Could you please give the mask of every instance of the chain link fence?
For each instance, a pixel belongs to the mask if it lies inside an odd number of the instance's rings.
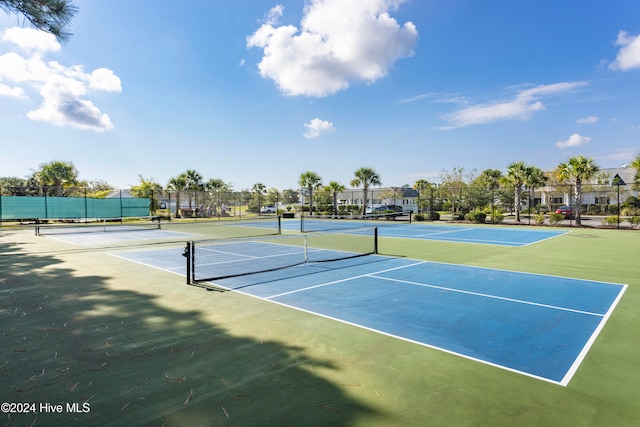
[[[586,184],[581,185],[579,199],[575,184],[566,184],[548,185],[540,188],[532,187],[497,186],[492,187],[469,185],[451,185],[443,184],[419,190],[418,211],[426,214],[437,213],[431,219],[440,217],[441,212],[447,219],[458,220],[468,219],[468,214],[475,211],[485,212],[488,222],[499,223],[509,216],[518,219],[523,215],[528,223],[549,223],[549,217],[558,212],[563,212],[564,217],[571,220],[587,216],[600,217],[602,227],[619,226],[620,222],[628,221],[631,227],[635,229],[640,213],[640,202],[638,198],[638,191],[631,186],[602,185]]]

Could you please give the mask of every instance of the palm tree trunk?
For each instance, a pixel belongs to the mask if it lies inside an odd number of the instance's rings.
[[[363,210],[362,214],[365,215],[366,215],[367,198],[368,192],[368,186],[365,184],[363,187]]]
[[[577,179],[576,178],[575,191],[575,208],[576,216],[575,214],[576,222],[576,226],[581,226],[581,180]]]

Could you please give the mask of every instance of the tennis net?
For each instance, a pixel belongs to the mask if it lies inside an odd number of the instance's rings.
[[[238,276],[267,272],[293,267],[301,264],[334,261],[374,254],[378,249],[377,228],[369,228],[356,229],[352,228],[336,232],[290,235],[267,236],[260,238],[223,239],[192,241],[188,242],[183,254],[187,259],[187,283],[192,284]]]
[[[385,213],[361,215],[354,215],[344,216],[336,215],[323,216],[319,215],[315,216],[310,216],[300,215],[300,231],[304,233],[310,232],[325,231],[353,228],[368,227],[379,227],[390,226],[399,223],[411,223],[412,217],[411,212],[395,212],[391,213]]]
[[[276,216],[264,217],[244,218],[204,219],[181,219],[163,222],[162,227],[165,230],[195,234],[211,239],[252,237],[259,236],[281,234],[281,226],[280,217]]]
[[[84,219],[80,221],[66,220],[39,220],[35,226],[35,235],[51,235],[104,232],[118,232],[133,231],[156,230],[161,229],[161,223],[158,218],[148,217],[142,218],[118,218],[96,219]]]

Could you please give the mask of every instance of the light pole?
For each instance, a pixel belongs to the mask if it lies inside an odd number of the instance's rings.
[[[619,175],[620,174],[616,174],[612,181],[612,185],[613,185],[617,187],[617,227],[619,230],[620,226],[620,186],[625,186],[626,184]]]

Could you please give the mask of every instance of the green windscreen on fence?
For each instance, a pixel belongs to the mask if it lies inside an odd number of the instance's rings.
[[[4,196],[0,198],[0,219],[5,220],[36,219],[57,218],[55,219],[100,218],[142,217],[150,215],[150,200],[146,198],[102,198],[104,199],[77,197]]]

